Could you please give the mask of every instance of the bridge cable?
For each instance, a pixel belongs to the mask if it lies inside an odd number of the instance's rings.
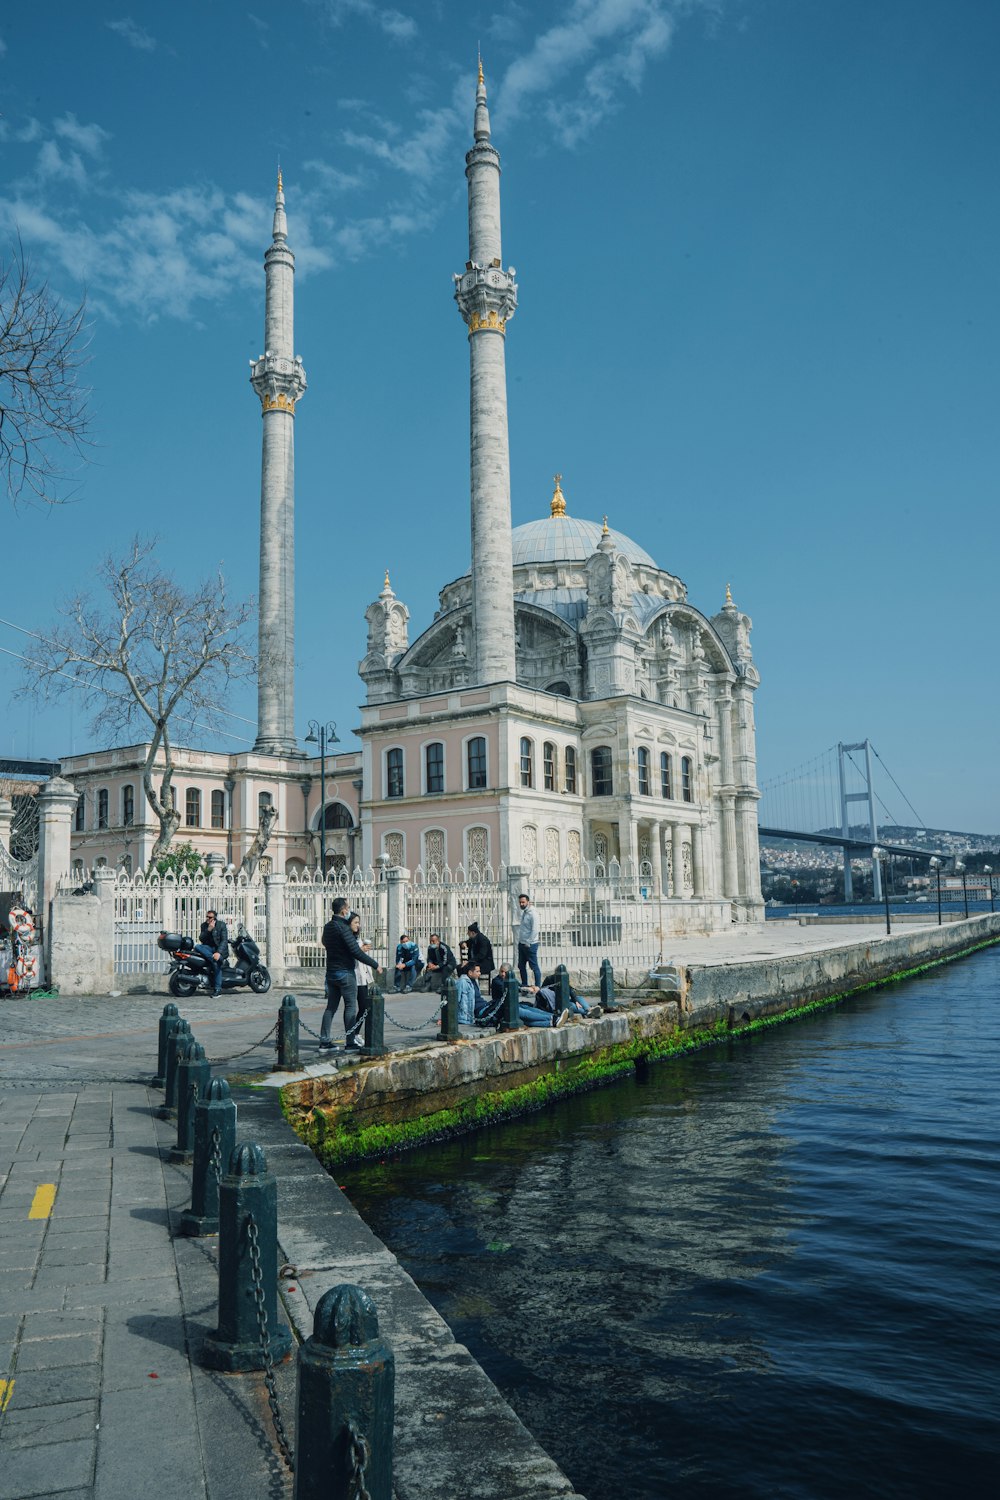
[[[876,757],[888,777],[899,792],[906,804],[917,819],[919,825],[926,830],[927,826],[894,777],[875,747],[871,745],[872,752]]]

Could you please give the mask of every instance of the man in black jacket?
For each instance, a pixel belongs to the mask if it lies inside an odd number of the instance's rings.
[[[194,950],[207,960],[211,969],[214,996],[219,997],[222,989],[223,969],[228,953],[228,932],[225,922],[219,920],[216,911],[209,909],[201,926],[199,941]]]
[[[453,952],[437,933],[431,933],[423,977],[425,988],[443,994],[446,980],[452,976],[457,968],[457,962]]]
[[[495,966],[495,961],[491,941],[480,929],[477,922],[471,922],[468,927],[468,939],[465,945],[467,953],[467,964],[477,964],[489,990],[492,973]]]
[[[363,1051],[363,1044],[349,1035],[358,1017],[357,988],[355,964],[360,962],[379,972],[380,967],[376,959],[364,950],[350,927],[347,917],[349,903],[345,897],[337,897],[333,903],[333,916],[323,929],[322,942],[327,954],[325,991],[327,1003],[321,1025],[320,1051],[329,1051],[334,1046],[331,1037],[333,1021],[341,999],[344,1003],[344,1019],[347,1051]]]

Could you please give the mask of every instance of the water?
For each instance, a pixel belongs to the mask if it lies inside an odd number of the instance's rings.
[[[396,1254],[587,1500],[880,1497],[963,1500],[997,1493],[1000,1420],[995,1386],[1000,1376],[1000,1121],[998,1117],[1000,949],[993,949],[752,1038],[655,1066],[642,1078],[570,1100],[544,1113],[386,1164],[341,1175],[361,1213]]]
[[[821,917],[862,916],[875,923],[884,921],[884,902],[875,903],[871,902],[833,905],[802,902],[797,905],[765,906],[765,918],[772,920],[785,920],[805,915]],[[936,925],[937,915],[936,897],[932,894],[927,902],[890,898],[890,911],[892,916],[921,916],[927,921]],[[945,900],[941,905],[944,922],[964,917],[964,903]],[[970,916],[990,913],[991,907],[988,899],[974,899],[970,897],[968,904]],[[912,925],[908,922],[900,931],[913,931]]]

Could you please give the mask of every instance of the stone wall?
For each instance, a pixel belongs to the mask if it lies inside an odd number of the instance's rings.
[[[114,987],[114,914],[112,882],[97,882],[99,894],[75,895],[69,892],[57,892],[52,902],[50,964],[50,984],[63,995],[89,995],[106,993]]]

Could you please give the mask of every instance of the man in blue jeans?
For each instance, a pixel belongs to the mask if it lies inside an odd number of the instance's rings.
[[[211,969],[213,996],[219,997],[222,989],[223,971],[228,954],[228,935],[226,923],[219,920],[215,911],[209,908],[200,930],[199,941],[193,949],[210,963]]]
[[[527,985],[527,970],[530,963],[536,987],[541,985],[541,971],[538,960],[538,954],[540,933],[537,914],[528,895],[523,893],[518,897],[521,915],[518,931],[518,968],[521,986]]]
[[[331,1037],[333,1023],[340,1001],[344,1001],[345,1051],[363,1051],[363,1045],[350,1035],[358,1017],[356,963],[362,963],[380,973],[378,961],[363,949],[350,927],[347,917],[349,903],[345,897],[338,897],[333,901],[332,918],[323,929],[322,942],[327,954],[325,991],[327,1004],[322,1020],[319,1051],[329,1051],[334,1047]]]

